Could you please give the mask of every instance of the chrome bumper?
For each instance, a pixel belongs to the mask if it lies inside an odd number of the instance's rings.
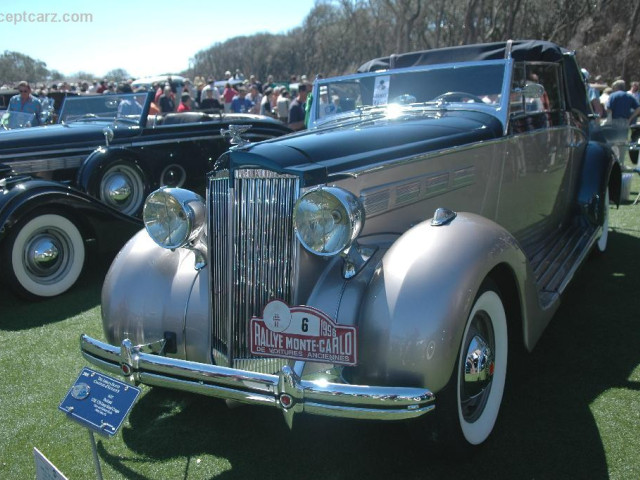
[[[134,346],[126,338],[119,347],[102,342],[83,334],[80,340],[82,353],[86,360],[111,373],[124,376],[130,382],[181,390],[250,404],[271,406],[282,409],[288,426],[292,426],[294,414],[304,412],[309,414],[360,419],[387,420],[400,420],[418,417],[434,409],[435,395],[427,389],[407,387],[366,386],[302,380],[291,368],[286,366],[276,375],[264,374],[171,358],[141,351],[142,346]]]

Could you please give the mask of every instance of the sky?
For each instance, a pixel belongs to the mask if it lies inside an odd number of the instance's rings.
[[[11,1],[0,1],[0,51],[16,51],[45,62],[49,70],[56,70],[68,76],[81,70],[99,77],[113,69],[122,68],[135,78],[185,70],[189,67],[189,61],[198,51],[237,36],[250,35],[261,32],[283,33],[300,26],[313,7],[314,0],[287,1],[283,0],[190,0],[183,2],[161,0],[105,1],[75,1],[55,2],[39,0],[25,2]]]

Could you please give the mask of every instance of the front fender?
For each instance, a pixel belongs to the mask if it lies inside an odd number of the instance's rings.
[[[102,292],[102,318],[105,337],[110,344],[119,346],[126,337],[135,345],[153,343],[163,339],[168,332],[176,338],[175,349],[167,350],[167,356],[180,358],[203,363],[211,363],[208,346],[210,337],[208,306],[208,269],[196,270],[193,252],[185,249],[168,250],[157,246],[143,229],[127,243],[115,258],[106,276]]]
[[[76,184],[79,189],[93,196],[98,197],[100,181],[105,170],[115,162],[124,160],[138,167],[143,174],[145,185],[147,192],[151,187],[148,172],[148,166],[144,163],[144,159],[140,158],[137,154],[126,148],[117,146],[115,147],[103,147],[98,148],[88,156],[81,166],[77,174],[76,180]]]
[[[423,385],[436,393],[447,384],[454,368],[467,318],[481,283],[496,266],[505,264],[512,272],[518,294],[535,301],[535,289],[526,288],[528,265],[524,254],[513,237],[496,223],[475,214],[461,213],[452,221],[444,226],[433,226],[427,220],[403,234],[383,256],[363,297],[359,325],[359,349],[361,361],[356,380],[389,384]]]
[[[69,186],[57,182],[32,178],[23,176],[5,178],[0,194],[0,243],[7,234],[11,228],[23,218],[36,210],[58,211],[71,217],[80,229],[85,240],[96,240],[101,250],[107,250],[114,246],[118,248],[129,238],[142,227],[142,222],[120,213],[104,205],[92,197]]]

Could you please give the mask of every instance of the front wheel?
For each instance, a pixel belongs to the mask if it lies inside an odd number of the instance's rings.
[[[7,238],[2,251],[3,263],[9,267],[6,278],[10,287],[20,296],[31,299],[39,299],[51,297],[64,293],[74,285],[82,271],[85,259],[85,248],[82,235],[74,223],[66,217],[55,213],[46,213],[32,216],[13,227]]]
[[[487,439],[492,431],[496,421],[502,400],[506,378],[507,368],[508,338],[506,314],[501,297],[493,283],[485,282],[479,291],[467,320],[459,351],[455,369],[447,387],[437,396],[438,406],[435,414],[439,416],[438,429],[438,438],[455,447],[463,447],[467,445],[479,445]]]

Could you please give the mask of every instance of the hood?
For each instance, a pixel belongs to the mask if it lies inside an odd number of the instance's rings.
[[[260,166],[278,171],[286,171],[300,174],[307,178],[306,184],[323,182],[327,175],[392,160],[498,138],[502,135],[502,124],[495,116],[475,111],[448,111],[444,113],[433,111],[427,112],[408,112],[402,117],[392,119],[380,117],[329,127],[314,129],[299,134],[289,135],[228,152],[228,157],[220,158],[223,164],[230,162],[233,168],[245,166]]]
[[[137,134],[139,130],[128,125],[114,125],[109,122],[76,122],[68,124],[58,124],[27,128],[4,131],[0,132],[0,155],[33,151],[37,152],[42,150],[89,146],[97,147],[104,144],[105,140],[103,130],[109,126],[115,133],[114,144],[120,138],[126,138]]]

